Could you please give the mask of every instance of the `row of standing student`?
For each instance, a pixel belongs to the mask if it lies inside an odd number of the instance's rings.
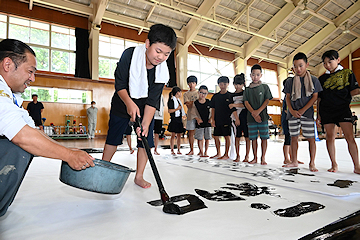
[[[193,146],[194,138],[198,140],[199,154],[202,157],[207,157],[207,151],[211,134],[211,127],[215,127],[213,135],[215,142],[217,153],[210,158],[224,159],[229,159],[230,139],[232,131],[236,137],[234,142],[236,153],[235,161],[239,163],[240,159],[239,146],[241,136],[244,136],[246,140],[246,153],[244,161],[249,162],[250,139],[252,141],[254,158],[250,163],[257,163],[257,142],[258,130],[262,139],[262,148],[263,152],[260,163],[265,164],[266,141],[269,137],[268,130],[268,116],[266,107],[272,97],[269,87],[260,81],[262,68],[257,64],[252,67],[251,72],[252,83],[244,92],[245,80],[244,74],[235,75],[233,83],[236,91],[233,93],[228,92],[229,78],[225,76],[219,77],[218,84],[220,91],[214,95],[210,102],[206,97],[208,93],[208,88],[204,85],[200,86],[199,91],[196,91],[197,80],[195,76],[189,76],[187,80],[190,90],[184,94],[184,102],[188,109],[186,129],[189,133],[190,151],[188,155],[194,155],[194,148]],[[172,133],[170,144],[172,154],[176,153],[173,151],[175,135],[177,135],[178,146],[178,154],[181,154],[180,149],[180,138],[183,131],[182,119],[185,115],[184,109],[180,100],[181,96],[181,89],[175,86],[169,94],[168,109],[171,116],[168,131]],[[225,153],[221,156],[220,143],[220,138],[222,135],[225,139]],[[251,109],[252,113],[249,115],[247,109]],[[203,149],[203,143],[205,139],[205,149]]]
[[[324,53],[322,57],[323,63],[327,71],[318,79],[307,70],[308,62],[305,53],[297,53],[293,59],[293,69],[295,76],[284,81],[284,90],[285,96],[281,120],[282,127],[285,135],[284,150],[284,167],[297,167],[300,162],[297,158],[298,142],[300,130],[309,143],[309,153],[310,157],[309,170],[314,172],[318,171],[315,165],[316,148],[315,137],[314,110],[313,105],[317,101],[317,116],[316,120],[318,125],[323,125],[326,131],[326,138],[327,148],[332,165],[328,172],[337,172],[338,168],[335,157],[335,125],[340,126],[344,132],[348,147],[354,166],[354,172],[359,174],[360,170],[357,147],[352,130],[352,121],[350,107],[351,97],[359,93],[359,86],[352,71],[341,66],[338,53],[333,49]],[[213,135],[218,153],[210,158],[229,159],[230,137],[232,130],[236,137],[234,142],[236,153],[235,162],[240,162],[239,145],[240,137],[244,136],[246,140],[246,154],[243,162],[257,163],[257,139],[259,134],[261,141],[261,164],[266,165],[265,157],[269,132],[267,106],[272,97],[269,87],[261,82],[262,70],[260,65],[256,64],[251,69],[251,75],[252,83],[244,90],[245,79],[244,74],[236,75],[233,82],[235,89],[235,93],[228,93],[229,78],[223,76],[218,79],[220,91],[214,95],[210,101],[205,97],[208,93],[207,87],[203,85],[196,91],[197,78],[191,75],[187,80],[190,90],[184,94],[184,102],[188,109],[186,129],[189,133],[190,151],[188,155],[194,155],[194,131],[198,144],[200,157],[207,157],[208,144],[211,137],[211,127],[215,127]],[[174,148],[175,135],[177,135],[178,154],[180,154],[180,138],[183,131],[182,119],[186,117],[181,101],[181,89],[175,86],[169,94],[168,108],[171,118],[168,130],[172,133],[170,142],[171,153],[175,155]],[[219,136],[225,137],[225,153],[221,156]],[[249,162],[250,140],[253,148],[254,158]],[[203,142],[205,138],[205,150],[203,150]]]

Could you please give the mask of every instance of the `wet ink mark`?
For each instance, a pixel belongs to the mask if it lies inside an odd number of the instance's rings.
[[[237,170],[233,168],[233,169],[229,170],[231,171],[243,173],[249,174],[253,176],[259,176],[267,178],[271,180],[277,178],[279,178],[280,175],[283,175],[283,172],[276,169],[270,169],[267,171],[259,171],[255,173],[247,172],[248,171]]]
[[[15,165],[7,165],[3,167],[0,171],[0,175],[6,175],[11,171],[16,170]]]
[[[337,239],[356,240],[360,239],[360,211],[351,214],[319,229],[299,239],[300,240],[326,239]]]
[[[79,149],[88,153],[103,153],[103,149],[98,149],[90,148],[87,148],[83,149]]]
[[[237,196],[232,193],[227,191],[215,190],[215,193],[211,193],[207,191],[199,189],[195,189],[195,192],[201,196],[209,200],[216,201],[234,201],[245,200],[244,198]]]
[[[288,182],[296,182],[293,180],[285,179],[281,179]]]
[[[284,172],[289,173],[286,175],[290,175],[294,176],[294,174],[297,174],[307,176],[315,176],[315,174],[300,173],[299,170],[301,169],[297,168],[291,168],[293,169],[289,169]]]
[[[261,210],[265,210],[271,207],[267,205],[262,203],[252,203],[251,206],[251,208],[259,209]]]
[[[256,185],[248,183],[235,184],[233,183],[227,183],[228,186],[232,186],[230,187],[220,187],[222,188],[232,190],[237,190],[241,191],[240,194],[240,195],[245,196],[256,196],[262,194],[266,194],[280,197],[280,195],[276,195],[276,194],[269,191],[274,190],[276,189],[271,189],[268,187],[257,187]]]
[[[318,180],[312,180],[309,182],[320,183],[320,181]]]
[[[295,206],[284,209],[279,209],[273,212],[277,215],[283,217],[297,217],[304,214],[311,212],[312,212],[325,208],[325,206],[317,203],[311,202],[301,202],[301,203]]]
[[[337,180],[332,184],[326,184],[329,186],[335,186],[341,188],[347,188],[352,185],[352,183],[356,182],[357,181],[343,180]]]

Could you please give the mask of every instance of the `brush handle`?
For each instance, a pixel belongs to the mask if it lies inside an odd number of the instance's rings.
[[[140,127],[141,131],[140,138],[141,136],[142,143],[146,151],[152,170],[158,186],[161,197],[162,202],[164,203],[169,201],[169,197],[165,190],[165,189],[161,180],[160,175],[157,168],[150,149],[148,142],[146,137],[142,135],[143,131],[140,119],[138,116],[136,118],[135,127]]]

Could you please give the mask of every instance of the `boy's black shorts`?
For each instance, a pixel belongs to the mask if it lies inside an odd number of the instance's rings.
[[[349,107],[345,107],[339,110],[327,111],[322,111],[320,106],[321,125],[322,124],[336,124],[338,127],[340,122],[352,122],[352,115],[351,111]]]
[[[248,131],[248,127],[246,123],[242,124],[240,124],[240,125],[236,127],[236,138],[240,138],[242,135],[246,138],[250,137],[249,136]]]
[[[162,120],[155,119],[154,122],[155,120],[154,129],[154,133],[157,134],[161,134],[162,126]]]
[[[212,135],[217,136],[231,136],[231,128],[230,124],[228,125],[224,125],[215,127],[214,130],[214,134]]]
[[[115,146],[121,145],[123,141],[123,137],[129,124],[130,119],[117,116],[113,114],[110,114],[109,127],[107,136],[106,140],[106,144],[110,145]],[[154,147],[153,130],[154,124],[154,120],[152,120],[149,127],[148,136],[147,138],[148,142],[150,148]],[[142,142],[139,139],[137,142],[137,147],[143,148]]]

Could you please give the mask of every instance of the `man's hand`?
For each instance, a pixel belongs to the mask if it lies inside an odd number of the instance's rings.
[[[70,153],[70,156],[68,161],[67,162],[71,168],[75,169],[76,170],[82,170],[87,168],[88,167],[94,167],[95,165],[93,162],[94,158],[84,151],[76,149],[69,149]]]

